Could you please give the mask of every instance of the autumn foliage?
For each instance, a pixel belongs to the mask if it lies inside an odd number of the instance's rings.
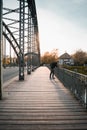
[[[58,51],[59,50],[55,49],[50,52],[45,52],[43,56],[41,58],[41,63],[49,64],[50,63],[54,61],[58,61]]]
[[[77,50],[72,56],[74,60],[75,64],[75,65],[79,66],[77,65],[82,65],[87,64],[87,53],[83,51],[80,49],[81,50]]]

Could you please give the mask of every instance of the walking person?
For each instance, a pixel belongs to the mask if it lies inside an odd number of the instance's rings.
[[[57,68],[57,62],[52,62],[50,65],[50,70],[51,68],[50,75],[50,79],[54,79],[54,70],[56,66]]]

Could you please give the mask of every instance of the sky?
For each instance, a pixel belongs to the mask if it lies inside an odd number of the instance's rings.
[[[59,55],[60,55],[66,52],[70,54],[72,54],[76,52],[76,51],[80,49],[84,51],[87,51],[87,0],[42,0],[36,0],[36,6],[38,22],[40,42],[41,53],[44,54],[44,52],[49,51],[49,52],[53,50],[54,49],[58,49],[58,51]]]
[[[87,0],[35,0],[36,8],[38,23],[39,32],[40,48],[41,54],[43,54],[48,51],[49,52],[53,50],[54,49],[58,49],[58,51],[59,55],[60,55],[66,52],[70,54],[72,54],[76,52],[76,51],[80,49],[86,52],[87,52]],[[4,5],[5,7],[9,5],[12,8],[16,8],[13,6],[17,6],[18,3],[17,0],[2,0],[4,1]]]

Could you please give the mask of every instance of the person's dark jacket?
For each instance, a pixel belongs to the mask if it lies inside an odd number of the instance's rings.
[[[50,65],[51,69],[55,69],[53,68],[57,67],[57,62],[52,62]]]

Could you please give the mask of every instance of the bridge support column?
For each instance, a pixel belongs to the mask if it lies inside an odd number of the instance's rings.
[[[2,81],[3,83],[2,76],[2,7],[3,3],[2,0],[0,2],[0,99],[2,99]]]
[[[31,74],[31,54],[29,54],[31,51],[31,23],[32,25],[31,20],[31,14],[29,8],[28,9],[28,38],[27,36],[28,40],[28,44],[27,49],[28,54],[27,59],[27,74]]]
[[[19,22],[20,20],[19,29],[19,43],[20,47],[19,58],[19,80],[24,80],[24,41],[25,43],[24,38],[24,30],[25,32],[24,28],[25,16],[25,0],[21,0],[19,1],[20,3],[20,18]]]

